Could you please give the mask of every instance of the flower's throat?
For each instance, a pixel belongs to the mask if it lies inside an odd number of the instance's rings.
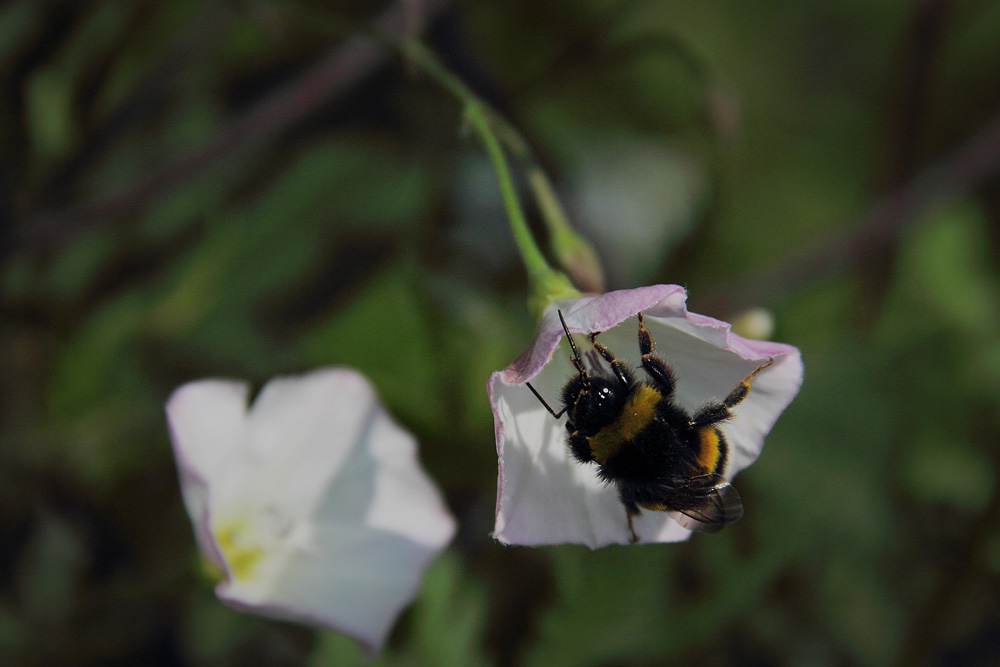
[[[246,580],[252,577],[255,567],[264,555],[260,547],[247,543],[247,520],[235,520],[226,522],[216,528],[213,532],[231,575],[234,580]]]

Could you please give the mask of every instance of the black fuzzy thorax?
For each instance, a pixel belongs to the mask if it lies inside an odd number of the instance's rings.
[[[598,467],[598,476],[606,482],[615,484],[620,487],[624,485],[646,485],[655,487],[670,483],[678,477],[700,474],[697,463],[700,444],[695,430],[690,427],[690,417],[685,411],[666,400],[661,400],[657,407],[655,418],[637,435],[622,445],[621,449],[604,464]]]

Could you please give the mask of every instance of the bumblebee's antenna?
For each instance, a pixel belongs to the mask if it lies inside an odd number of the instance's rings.
[[[576,346],[569,331],[561,310],[558,310],[558,315],[563,329],[571,347],[573,353],[571,359],[574,366],[580,374],[585,385],[589,387],[589,376],[584,366]],[[569,406],[564,407],[561,411],[555,412],[529,382],[525,382],[527,386],[539,401],[554,418],[558,419],[565,413]]]
[[[552,416],[557,419],[558,419],[563,415],[567,408],[565,408],[557,413],[555,412],[534,388],[529,382],[525,382],[527,386],[535,396]]]
[[[589,376],[583,364],[577,348],[569,331],[561,310],[558,310],[557,312],[568,341],[573,353],[571,359],[575,368],[576,368],[584,380],[585,384],[589,386]]]

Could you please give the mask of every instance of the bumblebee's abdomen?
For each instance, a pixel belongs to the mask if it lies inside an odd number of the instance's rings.
[[[702,426],[697,430],[698,438],[698,452],[696,458],[697,463],[704,473],[722,473],[726,462],[728,446],[722,433],[715,425]]]
[[[638,436],[656,418],[656,408],[662,397],[658,390],[646,384],[639,384],[628,398],[622,411],[612,423],[602,428],[595,434],[587,438],[587,443],[595,461],[603,465],[620,450],[623,445]]]

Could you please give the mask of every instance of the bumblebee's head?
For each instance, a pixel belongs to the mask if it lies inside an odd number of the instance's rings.
[[[562,398],[569,428],[578,431],[587,436],[595,435],[599,430],[615,421],[624,408],[627,397],[627,393],[617,380],[613,380],[581,374],[569,380],[563,390]]]
[[[556,413],[529,382],[527,386],[547,411],[556,419],[560,418],[563,414],[567,414],[567,427],[572,431],[578,431],[589,437],[616,420],[624,408],[634,383],[632,376],[627,367],[612,357],[605,347],[600,348],[612,367],[610,373],[601,365],[601,355],[592,351],[587,355],[593,374],[584,364],[561,311],[557,312],[571,351],[571,361],[578,374],[568,381],[562,391],[562,409]],[[590,336],[593,343],[597,334],[591,332]]]

